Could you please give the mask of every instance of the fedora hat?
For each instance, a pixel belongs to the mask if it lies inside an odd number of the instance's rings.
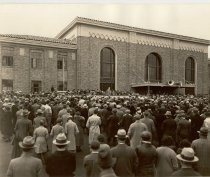
[[[176,157],[180,160],[184,162],[197,162],[199,160],[198,157],[195,156],[194,151],[192,148],[183,148],[180,154],[179,153]]]
[[[70,141],[67,141],[67,138],[64,133],[60,133],[60,135],[59,133],[54,141],[53,139],[53,144],[58,145],[66,145],[70,143]]]
[[[118,134],[114,136],[120,139],[125,139],[129,136],[126,135],[126,131],[123,129],[119,129],[117,133]]]
[[[171,111],[166,111],[165,116],[172,116],[172,115]]]
[[[202,127],[201,126],[200,131],[196,131],[201,135],[207,136],[208,134],[208,128],[206,127]]]
[[[26,136],[23,140],[22,142],[19,142],[19,146],[23,149],[31,149],[35,147],[34,145],[35,143],[35,139],[34,138],[30,136]]]

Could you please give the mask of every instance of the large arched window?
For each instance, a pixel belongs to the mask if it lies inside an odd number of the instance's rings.
[[[116,89],[115,88],[115,55],[113,50],[111,49],[106,47],[101,50],[100,59],[100,89],[104,91],[108,89],[109,87],[112,90]]]
[[[152,53],[150,54],[146,57],[145,70],[145,81],[150,82],[161,82],[161,60],[159,56],[160,55],[154,54],[156,53]]]
[[[195,62],[193,58],[192,57],[188,57],[186,61],[185,62],[185,80],[186,84],[194,84],[195,82]]]

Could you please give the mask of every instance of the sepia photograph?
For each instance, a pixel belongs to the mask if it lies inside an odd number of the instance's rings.
[[[156,2],[119,1],[107,2],[76,2],[64,1],[60,2],[46,2],[8,2],[0,1],[0,177],[119,177],[210,176],[210,79],[210,1]]]

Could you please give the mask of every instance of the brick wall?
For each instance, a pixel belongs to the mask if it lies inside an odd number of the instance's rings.
[[[57,69],[57,51],[61,49],[58,49],[45,47],[41,47],[27,45],[15,44],[5,43],[1,43],[1,47],[2,46],[14,47],[13,60],[13,64],[14,64],[12,68],[2,67],[2,55],[4,55],[0,49],[0,57],[0,88],[2,88],[1,81],[3,79],[13,79],[13,87],[14,91],[31,92],[31,80],[42,81],[42,90],[49,91],[53,85],[56,90],[57,88],[57,82],[61,76],[61,75]],[[73,50],[67,50],[68,56],[67,65],[68,65],[65,78],[68,83],[68,89],[74,89],[76,86],[75,74],[76,70],[76,63],[75,65],[76,60],[73,61],[71,53],[77,51]],[[42,61],[41,68],[31,68],[30,53],[31,50],[37,50],[43,52],[43,57]],[[24,55],[20,55],[20,48],[24,48]],[[53,56],[51,59],[49,56],[49,51],[53,51]]]
[[[208,92],[207,75],[208,77],[207,58],[207,54],[203,54],[205,53],[166,48],[144,45],[108,40],[89,37],[78,37],[78,63],[77,67],[78,71],[78,75],[77,79],[78,83],[78,88],[91,89],[100,89],[100,51],[105,47],[109,47],[113,49],[115,53],[116,57],[116,66],[117,70],[116,81],[116,85],[118,90],[131,90],[131,83],[143,83],[144,79],[145,68],[145,64],[146,56],[153,52],[158,54],[160,56],[162,64],[162,83],[166,83],[170,80],[177,82],[181,81],[185,84],[185,60],[189,57],[194,57],[196,64],[196,74],[197,72],[196,84],[197,86],[195,90],[197,94],[207,94]]]

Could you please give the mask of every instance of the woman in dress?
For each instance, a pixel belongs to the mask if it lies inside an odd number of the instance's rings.
[[[42,160],[43,164],[45,164],[45,156],[44,158],[46,151],[47,153],[48,147],[47,149],[47,144],[48,132],[47,128],[44,127],[44,121],[41,120],[40,122],[40,126],[34,130],[34,133],[35,143],[36,141],[35,146],[35,152],[40,159]]]
[[[56,125],[53,126],[51,130],[50,135],[51,136],[53,140],[55,140],[58,134],[63,133],[64,133],[64,129],[62,125],[62,119],[60,118],[59,117],[56,121]],[[55,144],[52,143],[52,152],[53,154],[56,150],[57,149]]]

